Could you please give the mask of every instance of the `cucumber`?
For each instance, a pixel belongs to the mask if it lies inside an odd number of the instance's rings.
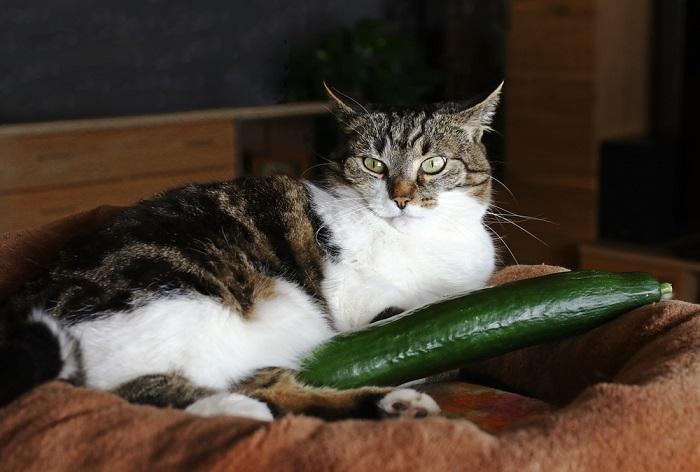
[[[302,361],[298,379],[306,384],[344,389],[368,385],[396,385],[459,367],[474,359],[489,357],[545,341],[572,335],[588,330],[631,309],[660,300],[671,293],[671,284],[661,284],[648,273],[616,273],[587,270],[559,273],[518,281],[484,289],[397,315],[359,330],[342,333],[321,345]]]

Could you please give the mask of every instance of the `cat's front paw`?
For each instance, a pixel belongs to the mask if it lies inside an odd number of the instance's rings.
[[[186,411],[202,416],[215,416],[219,415],[243,417],[263,421],[273,421],[273,416],[268,406],[262,402],[240,394],[223,392],[208,396],[198,400],[187,407]]]
[[[380,400],[379,407],[385,417],[420,418],[439,414],[441,410],[437,403],[428,395],[409,388],[395,390],[389,393]]]

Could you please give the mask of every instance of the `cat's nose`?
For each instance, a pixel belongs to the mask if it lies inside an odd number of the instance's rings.
[[[406,197],[398,196],[393,198],[394,203],[395,202],[399,209],[404,209],[407,205],[410,199],[411,198]]]
[[[395,202],[399,209],[403,210],[416,194],[416,186],[415,182],[403,179],[391,179],[389,182],[389,194],[392,200]]]

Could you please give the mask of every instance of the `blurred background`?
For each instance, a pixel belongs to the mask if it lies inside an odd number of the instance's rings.
[[[674,283],[679,299],[700,300],[700,163],[697,140],[691,136],[691,110],[699,109],[698,85],[698,2],[685,0],[377,0],[288,2],[284,1],[161,0],[4,0],[0,14],[0,232],[34,226],[102,204],[126,205],[168,187],[188,182],[277,173],[301,175],[325,158],[338,140],[337,130],[328,115],[321,86],[323,80],[351,96],[373,102],[405,104],[484,97],[506,78],[505,96],[492,133],[485,138],[497,183],[489,225],[498,236],[504,263],[543,263],[617,270],[646,270]]]

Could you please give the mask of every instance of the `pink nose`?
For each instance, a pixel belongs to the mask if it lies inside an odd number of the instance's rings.
[[[400,209],[404,209],[407,205],[410,199],[411,198],[406,197],[398,196],[393,198],[393,200]]]

